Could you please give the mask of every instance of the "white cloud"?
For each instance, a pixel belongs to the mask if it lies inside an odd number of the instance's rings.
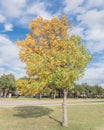
[[[88,0],[87,6],[88,8],[97,7],[101,7],[99,8],[103,7],[104,9],[104,0]]]
[[[84,28],[80,26],[76,26],[74,27],[70,30],[69,28],[69,34],[74,34],[78,35],[82,37],[84,36]]]
[[[80,15],[76,18],[79,18],[77,19],[81,21],[80,25],[84,28],[87,26],[87,28],[84,32],[84,34],[83,39],[86,40],[88,48],[89,48],[91,52],[95,53],[96,52],[104,51],[104,28],[103,24],[104,26],[104,10],[99,11],[95,10],[92,10],[88,11],[84,14]]]
[[[0,23],[4,23],[6,19],[5,16],[4,16],[0,14]]]
[[[27,14],[30,14],[38,16],[42,16],[43,18],[50,19],[51,17],[50,13],[47,11],[46,10],[46,6],[47,4],[43,2],[37,2],[33,3],[28,9],[27,7]]]
[[[103,42],[104,40],[104,31],[102,29],[96,28],[98,29],[90,29],[85,32],[86,38],[88,40],[99,41]]]
[[[4,31],[13,31],[13,25],[10,23],[8,23],[4,25]]]
[[[104,88],[103,83],[104,85],[104,76],[103,78],[104,72],[104,66],[100,65],[102,66],[96,67],[91,68],[93,67],[89,68],[88,67],[85,73],[85,75],[81,80],[80,78],[79,83],[83,83],[87,82],[89,84],[93,85],[98,84],[103,86]]]
[[[102,28],[103,27],[104,29],[103,23],[104,25],[104,10],[99,11],[95,10],[92,10],[88,11],[88,9],[85,13],[78,15],[77,19],[79,22],[80,20],[82,24],[86,25],[91,28]]]
[[[79,12],[79,8],[78,7],[82,4],[84,0],[73,0],[75,1],[71,0],[65,0],[64,2],[65,8],[63,9],[64,13],[69,14],[67,13],[71,13],[74,12],[72,13]],[[83,10],[82,9],[82,11],[83,11]]]
[[[12,17],[15,18],[20,16],[21,14],[22,12],[23,14],[23,10],[25,6],[26,2],[26,0],[8,0],[10,1],[6,0],[0,0],[1,8],[1,12],[8,17]]]
[[[0,75],[2,75],[4,73],[13,73],[17,78],[21,76],[21,75],[25,75],[24,68],[24,64],[22,63],[21,62],[18,57],[18,50],[15,44],[5,36],[1,35],[0,36]]]
[[[99,42],[101,41],[95,42],[91,41],[93,42],[90,41],[88,42],[87,43],[87,47],[92,54],[97,53],[99,53],[104,51],[104,42],[103,41]]]
[[[24,14],[18,22],[23,25],[29,26],[28,25],[35,17],[40,16],[41,16],[46,19],[50,19],[53,15],[51,13],[46,10],[47,4],[48,3],[40,2],[35,2],[25,7],[25,11]]]
[[[74,14],[75,15],[76,14],[80,15],[78,14],[81,14],[85,13],[90,10],[99,8],[101,9],[99,10],[104,9],[104,0],[85,0],[87,1],[81,0],[73,0],[75,1],[71,0],[66,0],[62,3],[66,6],[63,8],[63,12],[67,14],[73,15]]]
[[[10,24],[12,20],[14,23],[15,24],[20,24],[28,26],[26,25],[30,23],[29,22],[33,20],[35,17],[40,16],[41,16],[46,19],[50,19],[53,15],[49,12],[51,11],[47,11],[47,8],[48,4],[44,1],[40,2],[42,1],[37,1],[33,2],[35,1],[30,2],[29,0],[9,0],[9,1],[7,0],[3,1],[5,0],[1,0],[0,3],[1,9],[0,7],[0,12],[2,12],[2,14],[9,20],[6,22],[10,22]],[[17,22],[14,22],[15,21]]]
[[[28,27],[30,22],[33,20],[33,16],[30,16],[26,15],[25,17],[25,15],[22,17],[21,18],[18,22],[19,25],[20,23],[20,27],[22,24],[22,26],[27,28]]]

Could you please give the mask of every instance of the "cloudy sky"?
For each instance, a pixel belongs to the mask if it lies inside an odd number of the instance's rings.
[[[86,82],[93,85],[96,84],[100,84],[98,85],[104,86],[104,0],[0,0],[0,75],[8,73],[13,73],[16,77],[17,78],[21,77],[25,75],[24,66],[24,65],[20,60],[18,56],[18,50],[16,46],[16,41],[25,39],[27,33],[29,33],[29,29],[28,26],[31,21],[35,18],[39,16],[41,16],[46,19],[50,19],[54,16],[61,17],[62,15],[66,15],[71,23],[74,23],[74,28],[68,33],[72,34],[72,33],[80,35],[82,37],[83,41],[88,49],[93,55],[93,59],[86,69],[85,76],[79,81],[82,82]]]

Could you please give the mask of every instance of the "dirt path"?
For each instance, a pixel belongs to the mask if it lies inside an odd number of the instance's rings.
[[[60,105],[62,104],[62,100],[60,99],[53,100],[49,99],[42,100],[34,99],[35,100],[31,99],[30,100],[28,99],[6,99],[0,98],[0,108],[10,107],[14,107],[27,106],[55,106]],[[67,101],[68,105],[91,105],[100,104],[104,104],[104,99],[68,99]]]

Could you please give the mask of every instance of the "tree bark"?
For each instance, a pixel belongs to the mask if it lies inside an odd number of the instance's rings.
[[[2,91],[0,89],[0,97],[2,97]]]
[[[3,92],[2,96],[4,99],[5,95],[5,89],[2,89],[2,94]]]
[[[56,97],[56,89],[53,93],[53,99],[57,98]]]
[[[6,95],[7,98],[9,95],[9,90],[7,90]]]
[[[63,112],[63,117],[62,126],[67,127],[68,125],[67,112],[67,103],[66,99],[67,101],[67,96],[68,90],[66,89],[64,89],[63,94],[64,94],[62,106]]]
[[[42,93],[39,94],[39,98],[41,101],[42,97]]]

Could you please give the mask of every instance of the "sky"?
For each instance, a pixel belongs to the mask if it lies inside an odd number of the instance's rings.
[[[66,15],[69,21],[69,24],[73,23],[74,27],[69,31],[69,35],[74,34],[80,35],[82,39],[88,50],[93,56],[92,60],[87,67],[85,73],[84,77],[77,82],[82,83],[87,83],[91,85],[95,85],[96,84],[100,85],[104,87],[104,0],[0,0],[0,75],[11,73],[15,75],[16,79],[26,75],[25,72],[24,68],[25,64],[21,62],[18,55],[19,51],[16,45],[17,40],[21,40],[25,39],[27,34],[30,32],[29,28],[29,24],[31,21],[39,16],[41,16],[45,19],[50,19],[54,16],[60,17],[64,15]]]

